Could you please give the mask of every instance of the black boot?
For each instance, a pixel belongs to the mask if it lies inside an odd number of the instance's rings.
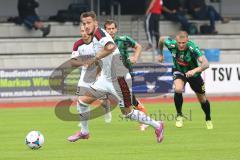
[[[43,33],[43,35],[41,36],[45,37],[49,34],[51,29],[51,25],[49,25],[46,27],[41,28],[41,30]]]

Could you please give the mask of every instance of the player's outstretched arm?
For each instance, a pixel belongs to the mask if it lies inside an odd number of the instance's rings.
[[[158,46],[160,50],[160,54],[158,60],[160,63],[163,63],[164,59],[163,52],[164,45],[165,37],[161,36],[159,40]]]
[[[116,47],[116,45],[115,44],[110,42],[109,44],[108,42],[108,44],[104,46],[104,48],[97,53],[95,57],[96,57],[96,60],[99,60],[111,54],[115,51]]]
[[[133,48],[135,49],[134,55],[129,58],[132,64],[135,64],[139,58],[141,54],[142,48],[143,47],[139,44],[137,42]]]
[[[82,60],[79,58],[72,58],[70,61],[71,66],[74,67],[80,67],[84,65],[83,60]]]
[[[98,65],[98,61],[107,56],[111,54],[115,51],[116,47],[117,47],[114,43],[110,42],[111,43],[107,43],[104,47],[103,49],[98,52],[97,53],[95,57],[92,61],[88,62],[88,65],[86,66],[92,66],[90,65],[94,64]]]

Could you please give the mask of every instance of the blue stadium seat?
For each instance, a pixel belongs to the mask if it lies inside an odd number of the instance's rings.
[[[204,49],[204,51],[205,55],[209,62],[219,62],[220,60],[220,49]],[[164,62],[168,63],[172,63],[172,56],[170,52],[171,51],[165,50],[163,51],[164,57]]]
[[[205,55],[209,62],[219,62],[220,60],[220,49],[204,49],[204,51]]]
[[[169,50],[165,50],[163,51],[164,57],[164,62],[168,63],[172,63],[172,55],[170,51]]]

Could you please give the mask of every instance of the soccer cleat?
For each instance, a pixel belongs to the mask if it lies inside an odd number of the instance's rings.
[[[43,33],[43,35],[41,36],[45,37],[49,34],[51,29],[51,25],[49,25],[46,27],[41,28],[41,30]]]
[[[110,111],[108,112],[104,115],[105,124],[106,123],[110,123],[112,119],[112,115]]]
[[[79,131],[80,132],[77,132],[73,135],[68,137],[67,140],[71,142],[74,142],[78,140],[79,139],[88,139],[89,138],[89,134],[84,134]]]
[[[181,128],[183,125],[183,117],[181,116],[177,116],[176,121],[176,127]]]
[[[207,120],[209,121],[206,121],[206,125],[207,129],[213,129],[213,124],[211,120]]]
[[[145,131],[145,130],[149,125],[144,124],[140,124],[139,129],[140,127],[140,131]]]
[[[164,124],[161,120],[159,123],[160,126],[159,127],[155,129],[156,139],[157,137],[157,142],[160,143],[163,141],[164,135],[163,137],[164,129]]]

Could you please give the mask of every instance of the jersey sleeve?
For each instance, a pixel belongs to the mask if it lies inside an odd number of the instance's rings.
[[[194,42],[190,41],[188,43],[188,47],[190,51],[193,55],[193,56],[197,58],[203,55],[202,51],[199,49],[199,48]]]
[[[126,41],[128,45],[128,47],[134,48],[136,46],[137,42],[129,36],[126,36]]]
[[[176,40],[170,37],[166,37],[164,41],[164,45],[170,50],[174,48],[176,48]]]
[[[77,51],[72,51],[71,58],[71,59],[75,59],[80,56],[80,53]]]
[[[108,44],[111,43],[115,44],[114,43],[113,39],[109,36],[105,35],[107,34],[103,29],[99,28],[96,30],[94,37],[95,36],[99,43],[102,47],[104,47]]]
[[[106,45],[111,43],[114,44],[114,41],[109,37],[104,37],[102,38],[101,38],[99,42],[101,45],[101,46],[105,47]]]
[[[81,40],[79,40],[75,42],[73,46],[71,57],[71,59],[72,59],[76,58],[80,56],[80,54],[78,50],[78,49],[82,44],[83,46],[83,41]]]

